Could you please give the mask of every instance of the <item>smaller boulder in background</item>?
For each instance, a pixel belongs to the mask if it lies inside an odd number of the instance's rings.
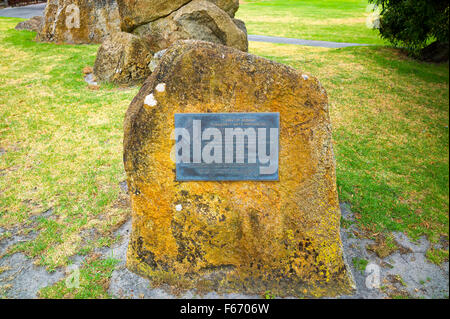
[[[155,53],[151,60],[150,65],[149,63],[149,67],[151,71],[152,72],[153,72],[159,64],[162,57],[167,50],[168,49],[164,49],[164,50],[159,51]]]
[[[108,37],[115,32],[120,31],[120,21],[119,12],[116,0],[104,0],[100,1],[86,0],[48,0],[44,15],[44,21],[42,27],[39,31],[36,39],[40,42],[49,42],[75,44],[82,44],[101,43]]]
[[[239,0],[207,0],[213,3],[220,8],[230,15],[231,18],[234,18],[236,12],[238,11],[239,7]]]
[[[223,10],[211,2],[204,0],[193,0],[168,16],[138,27],[132,33],[146,39],[149,43],[153,51],[159,51],[167,48],[177,40],[195,39],[233,47],[242,51],[248,51],[248,42],[247,35],[242,28],[243,23],[238,20],[237,23]]]
[[[141,82],[147,78],[151,73],[149,68],[149,64],[153,55],[146,41],[132,34],[123,32],[119,32],[114,34],[109,38],[103,42],[98,51],[94,67],[94,72],[96,79],[102,82],[111,82],[117,84],[135,84]]]
[[[26,30],[38,32],[41,28],[43,21],[43,17],[39,16],[35,16],[28,20],[18,23],[15,28],[17,30]]]

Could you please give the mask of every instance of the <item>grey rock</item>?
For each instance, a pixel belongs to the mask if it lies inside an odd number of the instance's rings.
[[[402,254],[398,251],[383,260],[365,249],[366,245],[374,242],[372,240],[355,238],[350,233],[357,228],[353,225],[347,229],[341,228],[341,235],[343,243],[346,261],[355,281],[356,289],[355,294],[338,297],[344,299],[368,298],[372,299],[389,298],[388,294],[379,289],[370,289],[365,286],[366,275],[353,267],[353,258],[365,259],[380,267],[381,285],[387,280],[399,275],[406,286],[395,284],[407,292],[411,297],[420,298],[448,298],[449,290],[449,263],[447,262],[439,266],[429,263],[424,254],[431,244],[423,237],[416,242],[412,242],[408,237],[401,233],[394,233],[395,238],[399,244],[411,250],[411,252]],[[31,240],[35,237],[36,233],[21,234],[18,228],[8,230],[0,227],[0,236],[8,231],[13,235],[0,241],[0,265],[4,270],[0,275],[0,293],[7,298],[36,298],[38,291],[44,287],[52,285],[65,277],[65,269],[58,269],[50,274],[44,267],[34,265],[32,260],[21,253],[10,255],[2,255],[8,247],[18,242]],[[193,290],[187,291],[180,296],[172,295],[167,287],[153,288],[148,280],[129,271],[126,267],[126,257],[131,228],[131,218],[114,233],[122,239],[111,247],[100,248],[95,251],[105,258],[111,257],[120,260],[114,271],[113,271],[108,292],[115,298],[144,298],[148,299],[157,298],[169,299],[174,298],[235,299],[260,298],[262,296],[237,294],[219,294],[215,292],[211,292],[205,295],[199,295]],[[342,218],[349,220],[355,220],[348,204],[341,204]],[[70,258],[73,265],[81,266],[86,257],[77,255]],[[50,218],[54,212],[52,208],[43,213],[45,218]]]
[[[96,79],[102,82],[111,82],[117,84],[125,84],[129,85],[143,82],[151,73],[148,65],[152,57],[152,53],[147,43],[144,39],[130,33],[118,32],[103,42],[98,51],[94,67],[94,72]]]
[[[101,43],[108,37],[114,33],[120,31],[120,19],[119,12],[116,0],[91,1],[87,0],[48,0],[44,15],[44,21],[41,30],[39,31],[36,39],[41,42],[52,42],[61,43],[80,44]]]
[[[4,257],[0,259],[0,267],[6,267],[7,270],[0,274],[0,286],[10,286],[10,289],[5,289],[4,293],[6,298],[29,299],[37,298],[37,294],[39,290],[47,286],[52,285],[64,277],[64,270],[57,270],[51,273],[47,272],[44,267],[35,266],[32,260],[27,258],[23,253],[17,253],[10,256]]]
[[[93,73],[89,73],[87,74],[86,74],[84,78],[85,82],[89,84],[90,85],[97,85],[99,84],[95,81],[95,77]]]
[[[16,25],[15,29],[18,30],[26,30],[38,32],[41,29],[43,21],[43,17],[39,16],[35,16],[28,20],[20,22]]]
[[[356,227],[353,225],[347,229],[341,227],[341,236],[347,261],[353,274],[357,288],[355,294],[350,296],[343,296],[340,298],[368,298],[372,299],[387,298],[390,296],[380,289],[368,289],[365,283],[367,275],[354,268],[353,262],[353,258],[357,258],[364,259],[378,266],[380,270],[380,282],[381,286],[392,285],[391,279],[399,276],[405,285],[397,283],[396,287],[404,291],[410,296],[414,298],[448,298],[449,290],[449,273],[448,262],[438,266],[429,262],[425,257],[425,253],[430,246],[429,242],[425,237],[421,237],[417,242],[412,242],[404,233],[393,232],[396,241],[405,248],[409,248],[411,252],[403,253],[398,251],[382,260],[375,254],[366,250],[367,245],[375,242],[371,240],[352,237],[352,232]],[[341,204],[342,218],[349,220],[355,220],[348,204]]]
[[[177,40],[184,40],[193,39],[206,41],[233,47],[243,51],[248,51],[248,45],[247,34],[239,28],[225,12],[212,3],[205,0],[194,0],[179,9],[173,12],[168,16],[138,27],[132,32],[135,34],[146,39],[150,45],[152,51],[156,52],[167,48]]]
[[[213,3],[224,11],[232,18],[234,18],[236,12],[238,11],[239,7],[239,0],[207,0]]]
[[[233,21],[237,27],[247,35],[248,34],[246,26],[244,21],[237,19],[233,19]]]
[[[136,0],[132,1],[126,0],[117,0],[121,19],[121,27],[123,31],[131,32],[136,28],[140,26],[167,16],[191,2],[191,0],[173,0],[169,1],[165,0]],[[239,0],[207,0],[228,14],[232,19],[239,7]]]
[[[180,296],[176,296],[168,292],[167,289],[157,288],[152,288],[148,279],[139,276],[129,271],[126,267],[126,256],[130,233],[131,233],[131,219],[119,229],[116,234],[122,236],[122,241],[110,249],[103,251],[103,255],[120,260],[120,262],[116,267],[112,275],[108,292],[116,298],[135,299],[143,298],[148,299],[171,299],[175,298],[190,299],[196,298],[215,299],[219,298],[234,299],[262,298],[260,296],[252,295],[245,295],[233,293],[223,295],[212,292],[205,295],[198,295],[195,291],[189,290]]]
[[[151,72],[153,72],[159,64],[160,61],[162,57],[167,50],[165,49],[160,51],[159,51],[155,53],[149,65]]]

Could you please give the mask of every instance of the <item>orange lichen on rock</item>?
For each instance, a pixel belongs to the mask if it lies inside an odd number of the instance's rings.
[[[206,42],[189,40],[178,42],[168,49],[157,68],[147,80],[127,111],[124,127],[124,163],[131,197],[133,216],[133,229],[128,251],[127,266],[132,270],[150,278],[160,278],[162,274],[180,276],[191,281],[193,287],[202,280],[211,280],[210,290],[258,293],[269,290],[280,296],[289,295],[334,295],[351,292],[353,284],[344,261],[339,229],[340,217],[327,95],[318,80],[290,67],[227,47]],[[176,166],[170,155],[175,141],[171,139],[175,113],[205,113],[210,112],[280,112],[279,182],[250,181],[224,182],[217,181],[181,182],[176,180]]]

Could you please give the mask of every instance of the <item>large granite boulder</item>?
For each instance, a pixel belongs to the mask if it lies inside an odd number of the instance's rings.
[[[234,47],[243,51],[248,51],[248,41],[247,36],[242,27],[235,23],[231,17],[224,11],[209,1],[203,0],[193,0],[167,16],[138,27],[132,32],[148,40],[152,49],[156,52],[164,49],[168,47],[177,40],[192,39],[207,41]]]
[[[169,0],[171,1],[163,0],[117,0],[121,19],[121,26],[124,31],[131,31],[136,27],[168,15],[190,1],[191,0]]]
[[[234,18],[233,17],[233,21],[238,28],[247,35],[248,38],[248,32],[244,21]]]
[[[239,0],[207,0],[213,3],[220,8],[226,12],[230,15],[230,17],[234,18],[236,12],[238,11],[239,7]]]
[[[116,0],[49,0],[46,7],[44,15],[45,15],[43,26],[37,36],[37,40],[43,42],[50,42],[76,44],[81,44],[100,43],[110,35],[115,32],[120,31],[120,17]]]
[[[123,84],[130,85],[142,82],[151,74],[149,66],[152,56],[150,49],[146,42],[142,39],[132,34],[123,32],[117,32],[103,42],[98,51],[94,68],[94,72],[96,79],[102,82],[109,82],[117,84]]]
[[[351,292],[353,285],[344,262],[340,234],[340,211],[336,185],[335,166],[327,94],[317,79],[292,68],[229,47],[201,41],[188,40],[177,42],[166,51],[157,67],[133,100],[126,114],[124,125],[124,162],[132,205],[133,229],[127,255],[127,265],[129,269],[160,282],[192,288],[259,293],[269,290],[277,295],[311,296],[334,295]],[[280,117],[279,147],[279,182],[238,181],[232,182],[202,181],[179,182],[176,178],[176,166],[171,155],[173,145],[174,113],[212,113],[218,112],[278,112]]]
[[[166,16],[177,10],[192,0],[169,0],[171,1],[163,0],[117,0],[118,2],[122,29],[129,32],[142,25]],[[239,7],[239,0],[208,0],[215,4],[226,12],[231,16],[232,18]]]
[[[15,29],[18,30],[26,30],[38,32],[41,28],[43,21],[43,17],[39,16],[36,16],[31,18],[28,20],[19,22],[16,26]]]

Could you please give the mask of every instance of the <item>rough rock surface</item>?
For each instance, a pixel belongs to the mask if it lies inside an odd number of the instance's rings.
[[[150,70],[153,72],[159,64],[162,57],[167,50],[168,49],[164,49],[164,50],[159,51],[154,54],[149,65]]]
[[[237,19],[233,19],[233,21],[237,27],[247,35],[248,38],[248,34],[246,26],[244,21]]]
[[[169,1],[165,0],[117,0],[121,19],[121,26],[123,31],[127,31],[129,32],[142,25],[166,16],[177,10],[192,0],[173,0]],[[230,15],[230,17],[234,17],[235,12],[239,9],[239,0],[208,0],[216,5]]]
[[[234,18],[236,12],[238,11],[239,7],[239,0],[207,0],[213,3],[220,8],[230,15],[230,17]]]
[[[97,80],[106,82],[110,82],[118,84],[132,84],[140,82],[146,79],[151,73],[149,66],[152,57],[152,53],[144,40],[132,34],[123,32],[118,32],[103,42],[98,51],[94,67],[94,73]]]
[[[45,10],[45,16],[43,26],[36,39],[42,42],[50,42],[76,44],[102,43],[104,39],[115,32],[120,31],[120,17],[116,0],[49,0]]]
[[[28,20],[20,22],[16,25],[15,29],[18,30],[26,30],[38,32],[40,29],[43,22],[43,17],[39,16],[35,16]]]
[[[168,16],[138,27],[132,32],[148,40],[153,51],[159,51],[167,48],[173,43],[178,40],[192,39],[205,41],[222,44],[236,48],[243,51],[248,51],[248,42],[247,35],[225,12],[215,5],[205,0],[194,0]]]
[[[173,0],[169,1],[165,0],[117,0],[121,19],[121,26],[123,31],[131,31],[136,27],[168,15],[190,1],[191,0]]]
[[[395,296],[400,296],[412,298],[443,298],[448,299],[449,291],[449,263],[445,262],[439,266],[429,262],[425,256],[426,252],[432,245],[424,236],[415,241],[410,241],[405,234],[398,232],[393,233],[397,246],[403,246],[403,250],[398,250],[385,258],[381,258],[374,252],[367,250],[368,245],[374,244],[374,240],[354,236],[362,231],[357,226],[356,219],[348,204],[342,202],[341,207],[342,219],[348,222],[342,224],[347,226],[341,228],[341,236],[347,262],[350,265],[357,289],[356,294],[341,297],[345,298],[374,299],[391,298]],[[380,288],[370,288],[365,284],[374,265],[379,269]],[[364,260],[368,263],[365,270],[357,269],[354,260]]]
[[[352,290],[353,285],[343,258],[339,228],[340,211],[336,187],[335,169],[327,95],[318,80],[290,67],[227,47],[207,42],[188,40],[177,42],[167,50],[157,68],[147,80],[127,111],[124,126],[124,162],[132,205],[133,227],[127,258],[127,267],[137,273],[174,285],[178,279],[185,286],[199,286],[206,290],[219,290],[259,293],[269,290],[277,295],[312,296],[346,294]],[[203,113],[208,112],[280,112],[280,151],[279,182],[177,182],[175,178],[175,165],[170,156],[174,141],[170,139],[176,113]],[[150,100],[152,105],[143,103]]]
[[[346,299],[389,298],[390,284],[384,282],[393,276],[402,278],[405,285],[398,283],[399,288],[409,293],[411,298],[439,298],[448,299],[449,283],[449,263],[446,262],[439,266],[432,264],[424,258],[424,254],[431,244],[424,238],[420,238],[418,242],[411,242],[402,233],[395,233],[396,240],[404,246],[410,248],[411,252],[406,254],[396,253],[384,259],[379,259],[375,254],[368,252],[365,248],[370,240],[358,238],[351,234],[358,229],[353,223],[349,228],[341,227],[341,233],[345,254],[356,284],[355,294],[340,296]],[[180,295],[170,294],[170,287],[164,287],[152,288],[149,281],[129,271],[125,266],[127,248],[131,231],[131,218],[114,233],[114,238],[121,238],[110,247],[103,247],[95,250],[95,254],[99,253],[105,258],[113,258],[120,261],[113,272],[110,281],[108,292],[113,298],[183,298],[187,299],[200,298],[225,298],[252,299],[264,297],[260,295],[226,294],[219,294],[212,292],[201,294],[197,291],[189,290]],[[21,252],[16,254],[0,257],[0,298],[37,298],[39,290],[46,286],[50,286],[61,280],[65,280],[65,269],[59,269],[49,274],[44,267],[33,265],[33,260],[25,257]],[[352,258],[363,258],[372,263],[379,265],[381,269],[381,280],[383,289],[368,289],[365,284],[366,274],[355,268],[352,262]],[[0,227],[0,256],[17,243],[34,239],[38,234],[34,231],[29,232],[24,228],[17,228],[7,231]],[[348,204],[341,203],[342,217],[347,220],[355,220]],[[81,267],[86,257],[77,255],[71,259],[71,266]],[[126,182],[119,182],[122,192],[128,192]],[[48,218],[54,210],[48,210],[39,217]],[[8,232],[12,235],[8,237],[3,235]],[[0,155],[3,153],[0,147]],[[393,292],[398,295],[397,291]]]

